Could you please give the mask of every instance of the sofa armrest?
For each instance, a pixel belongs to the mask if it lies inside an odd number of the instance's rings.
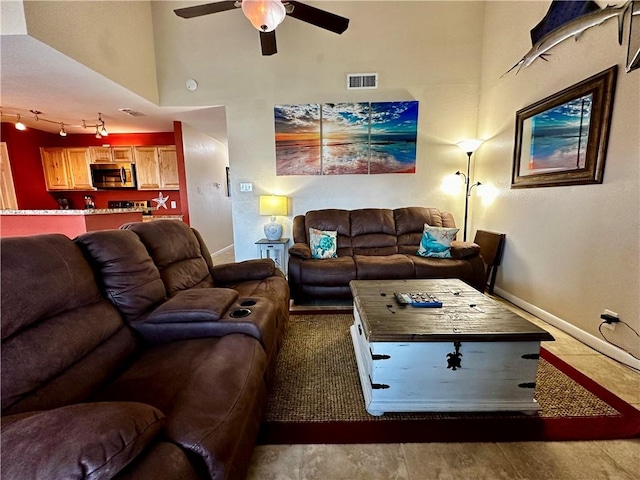
[[[51,410],[19,414],[2,418],[1,441],[2,478],[9,480],[32,478],[83,478],[95,480],[112,478],[150,444],[161,428],[164,416],[160,411],[148,404],[129,402],[97,402],[72,405]]]
[[[476,256],[480,254],[480,246],[475,243],[471,242],[456,241],[454,240],[451,244],[451,257],[457,259],[461,259]]]
[[[302,243],[295,243],[289,250],[289,254],[293,256],[299,257],[303,259],[308,259],[312,258],[312,254],[309,245]]]
[[[230,285],[239,283],[244,281],[261,280],[278,274],[279,270],[276,269],[274,261],[270,259],[256,259],[239,262],[217,265],[209,270],[216,286],[223,285]]]

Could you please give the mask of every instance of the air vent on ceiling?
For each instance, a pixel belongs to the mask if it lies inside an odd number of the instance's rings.
[[[378,89],[378,73],[359,73],[357,74],[347,74],[347,89]]]
[[[118,110],[120,111],[134,117],[139,117],[144,116],[146,115],[142,113],[137,111],[130,108],[122,108]]]

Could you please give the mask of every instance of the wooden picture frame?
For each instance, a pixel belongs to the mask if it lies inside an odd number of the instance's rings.
[[[553,186],[596,184],[602,184],[617,74],[617,65],[520,110],[516,114],[516,126],[511,188],[527,188]]]

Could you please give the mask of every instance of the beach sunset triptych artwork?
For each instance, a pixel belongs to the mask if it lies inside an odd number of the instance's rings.
[[[276,175],[321,175],[415,173],[418,109],[418,101],[403,102],[379,102],[308,104],[300,105],[279,105],[274,107],[276,156]]]

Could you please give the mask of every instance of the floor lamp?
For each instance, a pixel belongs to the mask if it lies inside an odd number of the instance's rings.
[[[455,175],[463,175],[465,182],[465,207],[464,218],[463,241],[466,241],[467,237],[468,206],[472,188],[476,186],[480,186],[482,182],[477,182],[473,184],[470,183],[470,166],[472,153],[477,150],[484,140],[476,139],[459,141],[457,144],[460,149],[467,154],[468,159],[467,164],[467,171],[466,176],[463,172],[457,171]]]

